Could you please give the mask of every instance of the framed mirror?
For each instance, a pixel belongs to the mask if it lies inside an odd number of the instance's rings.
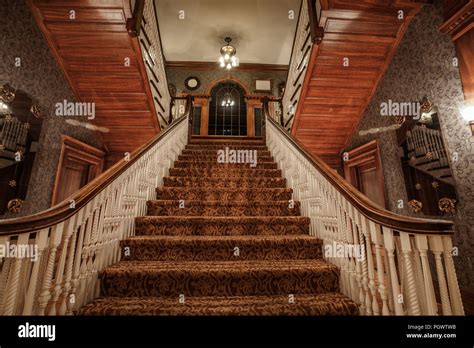
[[[38,147],[38,143],[41,130],[43,117],[41,109],[38,105],[26,92],[12,88],[9,84],[0,86],[0,216],[8,212],[14,214],[19,213],[26,197],[30,177]]]

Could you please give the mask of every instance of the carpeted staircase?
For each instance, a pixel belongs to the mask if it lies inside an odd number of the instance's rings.
[[[101,297],[77,311],[81,315],[358,315],[358,308],[351,300],[339,293],[339,273],[338,268],[323,260],[321,241],[309,235],[309,218],[300,216],[300,203],[290,204],[292,193],[262,139],[211,139],[191,140],[165,179],[163,187],[157,188],[157,200],[148,202],[148,216],[136,218],[136,235],[122,242],[123,257],[120,262],[107,268],[100,274]],[[259,163],[252,169],[249,164],[222,164],[217,162],[217,151],[225,148],[257,150]]]

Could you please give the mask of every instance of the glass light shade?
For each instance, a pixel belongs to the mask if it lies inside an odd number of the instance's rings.
[[[226,67],[229,71],[232,67],[232,66],[229,62]]]
[[[474,120],[474,105],[466,105],[461,111],[462,116],[465,120],[469,122],[473,122]]]

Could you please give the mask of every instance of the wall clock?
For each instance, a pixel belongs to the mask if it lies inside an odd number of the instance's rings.
[[[194,76],[189,76],[185,81],[185,87],[189,90],[195,90],[199,88],[200,86],[200,82],[198,78]]]

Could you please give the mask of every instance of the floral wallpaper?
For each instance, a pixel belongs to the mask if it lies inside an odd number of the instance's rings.
[[[50,51],[45,40],[28,7],[25,0],[0,0],[0,62],[0,85],[8,83],[14,88],[23,90],[36,100],[43,110],[44,118],[38,149],[30,181],[26,200],[19,214],[14,214],[15,217],[35,213],[50,207],[52,194],[61,148],[61,135],[65,134],[98,148],[102,148],[101,141],[96,133],[85,128],[67,124],[64,117],[54,115],[56,103],[65,100],[75,102],[74,95]],[[80,121],[88,121],[83,117],[76,117]],[[20,66],[15,66],[19,59]],[[6,215],[2,217],[13,217],[12,215]]]
[[[402,149],[398,147],[394,130],[361,136],[359,132],[375,128],[386,127],[394,124],[393,118],[380,116],[380,104],[389,100],[404,102],[420,101],[424,95],[428,96],[438,108],[441,129],[451,166],[459,201],[457,214],[454,218],[455,224],[454,244],[459,249],[459,255],[454,257],[456,264],[458,277],[463,288],[474,292],[474,139],[468,126],[461,116],[460,111],[464,103],[464,99],[458,66],[456,64],[456,51],[450,36],[442,33],[438,29],[443,21],[441,0],[433,4],[424,6],[412,22],[395,56],[351,140],[350,145],[346,150],[350,150],[374,139],[379,139],[386,188],[387,208],[397,213],[413,215],[404,204],[404,209],[398,209],[397,201],[401,199],[407,203],[407,196],[400,158]]]

